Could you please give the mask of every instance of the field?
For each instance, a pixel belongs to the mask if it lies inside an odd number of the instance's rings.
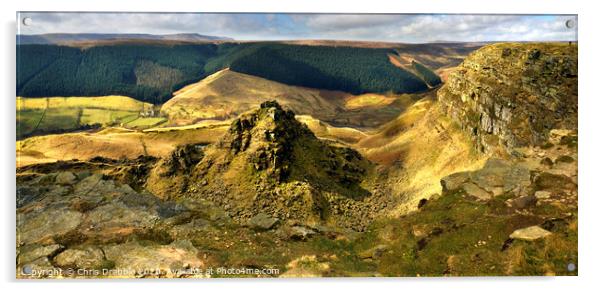
[[[157,117],[146,117],[140,116],[153,110],[153,105],[123,96],[106,96],[102,97],[65,97],[31,98],[17,97],[17,139],[29,136],[50,133],[58,133],[109,125],[120,125],[130,128],[148,128],[165,122],[165,118]]]

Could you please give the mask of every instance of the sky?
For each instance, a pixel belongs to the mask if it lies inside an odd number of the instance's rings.
[[[441,41],[577,41],[577,16],[573,15],[469,15],[449,14],[445,15],[429,14],[215,14],[193,13],[59,13],[55,12],[41,13],[22,12],[18,15],[20,20],[18,32],[22,34],[67,33],[141,33],[156,34],[197,33],[207,35],[229,37],[238,40],[278,40],[321,39],[421,43]],[[23,18],[30,18],[31,24],[26,26],[22,24]],[[572,20],[574,25],[571,29],[566,26],[567,20]]]

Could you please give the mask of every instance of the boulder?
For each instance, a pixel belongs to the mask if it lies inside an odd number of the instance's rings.
[[[544,229],[539,226],[531,226],[524,228],[515,230],[510,236],[511,239],[515,239],[529,241],[534,241],[547,236],[551,234],[552,233]]]
[[[279,221],[279,219],[275,218],[274,218],[264,213],[260,213],[248,220],[248,226],[251,228],[255,230],[262,231],[268,230],[274,227]]]
[[[488,200],[492,198],[492,195],[486,191],[482,189],[476,185],[472,183],[467,183],[462,186],[462,188],[466,193],[467,194],[474,197],[478,200]]]
[[[77,180],[77,177],[71,172],[66,171],[60,173],[56,176],[55,180],[57,184],[66,185],[70,185],[74,184]]]
[[[294,226],[290,228],[289,233],[289,238],[295,240],[306,240],[306,239],[311,237],[316,234],[316,232],[308,228],[301,226]]]
[[[441,185],[443,189],[444,192],[454,191],[459,189],[469,178],[470,177],[468,172],[460,172],[444,177],[441,181]]]
[[[29,245],[31,246],[26,246],[20,249],[17,259],[17,264],[20,265],[30,262],[43,257],[48,257],[54,255],[60,251],[63,247],[58,244],[51,244],[53,245],[41,246],[37,246]]]
[[[55,264],[60,267],[65,268],[88,269],[99,269],[105,266],[105,262],[103,252],[99,247],[87,246],[82,248],[68,249],[64,251],[57,255],[54,259]]]

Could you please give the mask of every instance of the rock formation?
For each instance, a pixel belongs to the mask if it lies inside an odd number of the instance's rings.
[[[564,44],[521,44],[503,43],[486,46],[474,52],[466,58],[456,71],[449,75],[447,82],[438,92],[438,98],[447,114],[459,123],[463,129],[470,133],[481,151],[490,152],[496,145],[501,145],[510,151],[515,147],[531,145],[540,145],[545,142],[551,129],[577,129],[577,47]]]

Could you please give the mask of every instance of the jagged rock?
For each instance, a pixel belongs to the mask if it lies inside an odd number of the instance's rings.
[[[64,268],[87,269],[98,269],[106,266],[103,252],[100,248],[91,246],[88,246],[80,248],[68,249],[62,252],[53,259],[57,266]]]
[[[263,231],[268,230],[272,228],[278,223],[279,219],[271,217],[268,215],[264,213],[260,213],[250,219],[248,222],[249,227],[256,230]]]
[[[450,74],[446,83],[437,94],[444,111],[462,127],[476,142],[478,149],[488,152],[499,145],[511,152],[513,148],[530,145],[539,145],[546,142],[551,129],[560,128],[577,129],[577,47],[560,44],[530,44],[502,43],[485,46],[476,51],[464,60],[457,70]]]
[[[543,238],[551,234],[552,233],[538,226],[531,226],[529,227],[515,230],[510,236],[511,239],[516,239],[528,241],[534,241],[538,239]]]
[[[283,109],[275,102],[265,102],[257,109],[243,114],[233,121],[229,129],[220,141],[205,148],[202,160],[194,166],[190,176],[182,175],[174,175],[175,179],[183,179],[177,183],[182,188],[167,192],[186,197],[202,197],[224,208],[235,221],[243,223],[259,212],[268,213],[274,217],[315,223],[319,223],[328,215],[332,215],[338,223],[346,227],[362,229],[370,222],[376,212],[382,209],[379,204],[364,198],[372,196],[369,190],[363,188],[362,182],[372,165],[356,151],[347,147],[334,146],[316,137],[307,126],[296,120],[293,112]],[[160,181],[162,177],[147,180],[147,187],[167,182]],[[329,209],[335,205],[337,210],[330,212]]]
[[[55,179],[57,184],[66,185],[70,185],[74,184],[77,180],[77,177],[71,172],[65,171],[67,172],[62,172],[57,175]]]

